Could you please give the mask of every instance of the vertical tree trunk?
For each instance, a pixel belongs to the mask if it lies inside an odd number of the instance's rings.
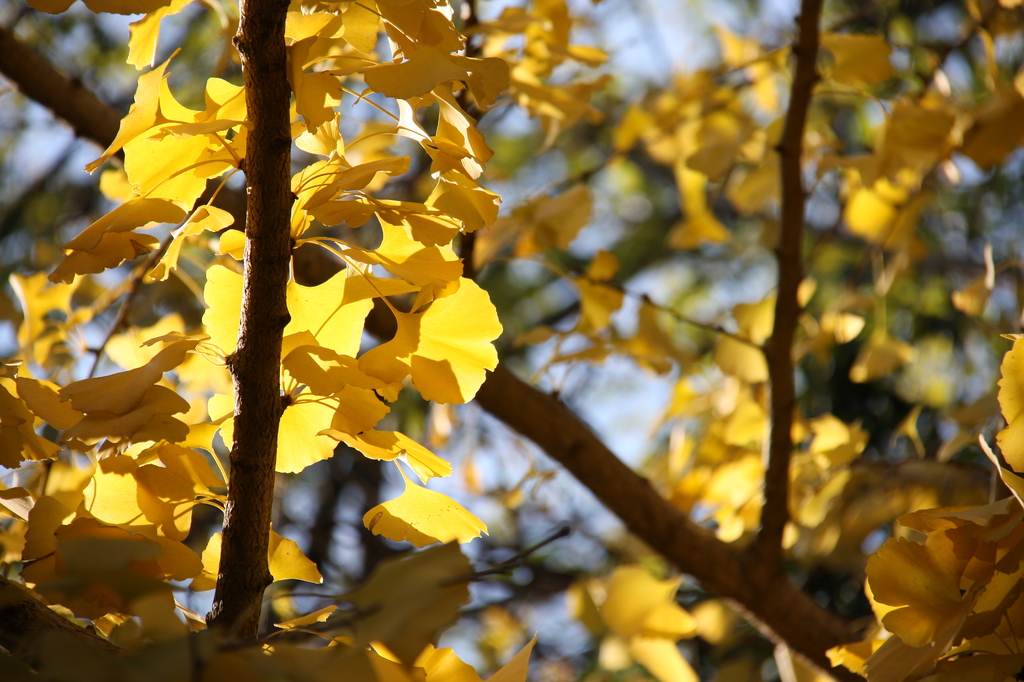
[[[234,40],[241,57],[248,112],[248,135],[245,167],[248,192],[244,262],[244,287],[238,348],[228,359],[235,390],[234,442],[230,452],[231,476],[216,594],[208,621],[244,641],[256,640],[263,592],[272,580],[268,565],[268,545],[273,499],[278,427],[282,409],[279,362],[283,330],[288,321],[286,294],[291,249],[289,219],[292,196],[290,190],[290,155],[291,143],[284,31],[288,0],[241,0],[239,30]]]

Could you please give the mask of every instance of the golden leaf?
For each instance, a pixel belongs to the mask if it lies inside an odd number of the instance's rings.
[[[868,86],[882,83],[892,78],[894,71],[889,59],[892,49],[883,35],[832,34],[824,34],[821,39],[821,45],[832,53],[834,60],[833,66],[828,72],[829,78],[844,84],[854,86]]]
[[[393,339],[365,353],[359,360],[360,369],[391,384],[400,383],[408,374],[425,399],[443,403],[465,403],[474,396],[485,378],[485,370],[493,370],[497,364],[497,354],[491,342],[500,335],[502,328],[487,293],[471,280],[462,278],[457,293],[435,301],[424,313],[394,312],[397,320],[397,333]]]
[[[417,547],[423,547],[438,542],[468,542],[486,532],[486,525],[457,502],[449,497],[410,482],[402,472],[406,490],[400,497],[373,507],[363,516],[363,523],[374,535],[381,535],[396,542],[407,541]]]

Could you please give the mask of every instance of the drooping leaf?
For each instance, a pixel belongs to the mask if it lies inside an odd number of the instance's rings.
[[[410,482],[403,472],[405,491],[400,497],[373,507],[363,515],[363,523],[373,533],[395,541],[407,541],[417,547],[423,547],[438,542],[468,542],[486,532],[486,525],[456,501],[447,496]]]

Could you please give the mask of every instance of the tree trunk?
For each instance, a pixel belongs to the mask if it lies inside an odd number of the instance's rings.
[[[272,581],[268,565],[268,545],[273,502],[278,429],[283,406],[280,390],[280,356],[283,330],[289,320],[286,298],[291,246],[289,220],[292,197],[290,190],[290,158],[291,142],[289,112],[290,91],[287,79],[284,31],[288,0],[243,0],[240,5],[240,23],[235,42],[241,57],[248,114],[247,152],[244,164],[248,189],[243,297],[238,348],[228,359],[235,390],[234,442],[230,452],[231,478],[225,516],[221,559],[214,603],[208,618],[210,624],[225,628],[233,638],[251,642],[257,638],[263,591]]]

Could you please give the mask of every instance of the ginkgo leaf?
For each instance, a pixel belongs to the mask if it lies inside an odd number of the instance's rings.
[[[851,381],[858,383],[863,383],[871,381],[887,376],[895,371],[904,364],[913,361],[918,353],[914,347],[890,336],[883,330],[874,332],[869,340],[861,349],[849,373]]]
[[[283,580],[294,579],[319,584],[323,583],[323,579],[315,564],[304,555],[296,542],[286,538],[271,530],[268,551],[269,568],[274,580]]]
[[[416,659],[414,666],[424,670],[426,677],[425,682],[483,682],[474,668],[460,659],[451,648],[438,649],[429,643]]]
[[[998,398],[1002,413],[1008,424],[996,437],[1003,456],[1012,469],[1019,473],[1024,473],[1024,384],[1020,379],[1024,374],[1024,340],[1018,338],[1010,351],[1005,354],[1001,367],[1002,378],[998,381],[999,389]]]
[[[117,266],[124,262],[149,253],[158,245],[159,241],[151,235],[130,232],[104,233],[98,242],[92,249],[71,251],[50,275],[51,281],[69,283],[78,275],[99,273]]]
[[[429,642],[436,641],[436,633],[457,618],[460,607],[469,600],[468,581],[472,572],[471,564],[454,542],[381,563],[369,580],[359,590],[339,598],[354,605],[363,616],[356,624],[355,646],[366,646],[373,642],[380,642],[402,662],[411,666]]]
[[[663,637],[674,641],[679,638],[693,636],[696,632],[696,623],[690,615],[677,606],[673,610],[669,605],[675,606],[674,599],[680,580],[676,579],[662,581],[654,578],[647,570],[640,566],[621,566],[614,571],[608,583],[606,597],[599,608],[603,619],[614,632],[627,639],[636,635]]]
[[[372,52],[377,43],[380,24],[380,15],[364,5],[357,3],[353,3],[343,12],[342,19],[344,28],[343,39],[360,52],[368,53]]]
[[[463,269],[461,261],[449,245],[437,246],[427,246],[412,238],[403,225],[390,224],[378,213],[384,239],[375,250],[345,249],[345,254],[356,260],[371,264],[379,264],[393,274],[411,283],[421,287],[431,286],[435,296],[444,291],[448,284],[457,280],[461,277]]]
[[[347,386],[369,389],[383,388],[384,382],[378,378],[367,374],[359,369],[358,363],[355,358],[337,353],[333,349],[320,346],[302,345],[287,352],[282,362],[282,367],[297,381],[308,386],[311,392],[318,395],[326,396],[338,393]]]
[[[487,293],[471,280],[461,278],[458,292],[434,302],[424,313],[396,313],[397,331],[393,339],[365,353],[358,362],[362,370],[389,383],[397,383],[410,374],[414,385],[426,399],[442,403],[465,403],[474,396],[485,378],[485,370],[493,370],[497,364],[497,354],[491,342],[500,335],[502,328]]]
[[[333,604],[326,607],[300,617],[281,622],[275,623],[275,626],[282,629],[300,628],[326,621],[328,617],[339,608]]]
[[[677,163],[675,169],[677,184],[679,188],[681,202],[686,216],[685,220],[673,228],[668,237],[668,242],[671,247],[680,250],[689,250],[707,242],[720,243],[729,240],[729,232],[714,215],[707,203],[707,175],[697,170]]]
[[[629,640],[629,654],[646,669],[660,682],[699,682],[700,678],[683,656],[679,649],[672,640],[667,639],[639,636]]]
[[[870,435],[856,423],[847,425],[832,414],[826,414],[811,421],[809,425],[814,437],[810,447],[810,453],[825,457],[831,466],[843,466],[856,459],[866,446]]]
[[[234,218],[230,213],[217,207],[207,205],[199,207],[191,214],[186,222],[172,233],[173,238],[161,258],[153,267],[147,275],[150,280],[157,281],[164,281],[177,267],[177,262],[183,245],[186,238],[200,234],[204,231],[219,232],[233,224]]]
[[[573,280],[580,292],[580,318],[575,330],[584,333],[596,333],[608,328],[612,314],[621,308],[624,298],[624,293],[619,289],[583,278],[574,278]]]
[[[333,439],[318,434],[326,429],[330,428],[336,412],[336,405],[307,394],[300,394],[286,407],[281,417],[278,432],[278,446],[276,464],[276,470],[283,473],[296,473],[317,462],[332,457],[336,445]],[[383,412],[377,419],[383,417]]]
[[[886,628],[912,647],[925,646],[964,617],[973,604],[973,598],[960,592],[960,578],[968,557],[956,549],[954,541],[946,532],[929,533],[925,544],[920,544],[901,538],[890,539],[869,560],[866,569],[875,599],[885,604],[902,607],[887,613],[882,620]]]
[[[160,113],[160,90],[164,86],[165,71],[170,62],[170,58],[158,67],[139,77],[134,103],[130,108],[128,114],[122,119],[119,130],[115,138],[101,156],[86,166],[86,170],[91,173],[96,170],[126,144],[157,124]],[[170,1],[153,0],[166,6]]]
[[[490,682],[526,682],[528,676],[530,656],[533,649],[537,641],[536,635],[521,648],[519,652],[487,680]]]
[[[35,504],[35,500],[29,491],[22,487],[19,486],[0,490],[0,512],[22,521],[27,521],[30,513]]]
[[[884,36],[876,35],[836,34],[824,34],[821,39],[821,44],[832,53],[834,60],[832,68],[828,73],[829,77],[840,83],[856,86],[867,86],[885,82],[893,76],[893,67],[889,60],[892,49]]]
[[[94,222],[77,236],[62,247],[62,249],[87,251],[97,246],[104,234],[130,231],[132,229],[158,223],[178,223],[185,217],[185,212],[179,205],[166,199],[136,198],[124,203]]]
[[[121,14],[132,14],[152,12],[170,4],[171,0],[84,0],[85,5],[94,12],[105,12]],[[64,13],[76,0],[31,0],[28,4],[34,9],[52,14]]]
[[[194,0],[171,0],[167,3],[160,0],[151,0],[154,4],[159,3],[165,5],[154,10],[150,10],[146,16],[130,25],[129,52],[127,63],[141,69],[146,66],[153,66],[161,22],[164,17],[179,13]],[[141,12],[145,10],[133,10],[129,13]]]
[[[292,579],[321,584],[323,580],[315,564],[304,555],[296,543],[271,530],[268,548],[268,563],[271,575],[275,581],[280,580]],[[221,533],[214,533],[210,537],[202,554],[202,573],[191,580],[190,587],[193,591],[205,591],[215,588],[219,569],[223,537]]]
[[[496,57],[480,59],[449,54],[430,45],[420,44],[410,59],[400,63],[383,64],[369,68],[363,74],[368,86],[388,97],[407,99],[424,94],[443,83],[459,80],[466,82],[480,106],[486,108],[493,104],[497,96],[508,85],[509,75],[508,63]]]
[[[619,264],[618,260],[614,254],[605,250],[600,250],[595,256],[588,266],[586,273],[586,277],[593,281],[602,282],[610,280],[619,271]]]
[[[197,345],[200,339],[187,337],[170,342],[144,366],[104,377],[91,378],[69,384],[60,391],[61,400],[70,400],[74,409],[87,415],[64,434],[66,439],[79,438],[90,440],[108,437],[119,439],[131,437],[158,440],[162,438],[173,442],[185,438],[188,427],[168,415],[188,411],[189,404],[168,388],[156,384],[166,371],[176,368]]]
[[[18,397],[11,392],[0,382],[0,465],[9,468],[17,468],[24,460],[40,460],[52,458],[59,452],[60,447],[35,433],[35,416]]]
[[[461,221],[464,231],[471,232],[494,223],[497,218],[501,197],[495,193],[488,190],[461,173],[449,173],[439,177],[437,184],[425,203],[451,217]]]
[[[374,535],[381,535],[396,542],[407,541],[417,547],[423,547],[438,542],[468,542],[486,532],[486,525],[457,502],[449,497],[410,482],[403,472],[405,491],[400,497],[373,507],[363,515],[363,523]]]
[[[188,426],[170,415],[187,412],[190,408],[189,403],[172,390],[160,385],[149,386],[138,402],[122,414],[113,414],[101,411],[91,411],[62,435],[65,441],[91,444],[107,439],[117,442],[128,440],[135,442],[165,440],[176,443],[188,435]]]
[[[331,432],[329,434],[354,448],[367,457],[378,460],[389,461],[400,458],[412,468],[424,484],[432,477],[445,477],[452,473],[452,465],[401,432],[369,430],[358,434]]]
[[[767,381],[769,376],[767,362],[763,351],[754,345],[749,344],[730,337],[720,337],[716,343],[714,354],[714,361],[724,373],[738,378],[749,383],[757,383]]]
[[[373,304],[371,299],[379,294],[363,276],[348,277],[347,272],[343,270],[319,286],[307,288],[290,280],[287,290],[288,307],[291,319],[284,331],[285,336],[303,331],[310,331],[318,343],[343,355],[354,356],[358,350],[362,335],[363,322]],[[220,265],[215,265],[208,270],[204,295],[208,308],[202,317],[210,340],[227,354],[233,353],[237,345],[242,295],[242,275]]]

